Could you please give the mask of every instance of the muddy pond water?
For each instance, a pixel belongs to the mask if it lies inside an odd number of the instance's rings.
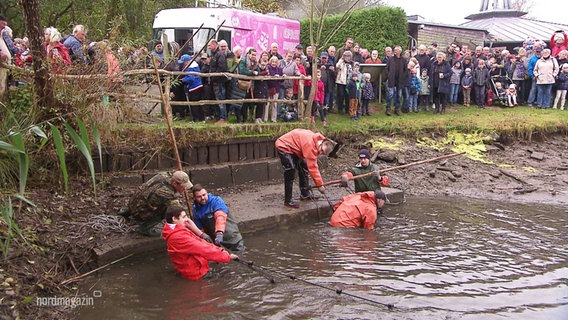
[[[245,258],[264,271],[259,272],[237,262],[214,265],[218,278],[191,282],[176,275],[165,252],[159,252],[116,264],[81,286],[84,295],[94,296],[93,305],[76,310],[76,317],[83,319],[399,319],[568,319],[568,212],[565,208],[541,205],[520,205],[453,198],[408,198],[405,204],[387,207],[376,230],[332,228],[324,221],[263,232],[245,236],[246,251]]]

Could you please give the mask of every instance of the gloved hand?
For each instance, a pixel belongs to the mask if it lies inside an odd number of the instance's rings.
[[[203,232],[202,233],[199,237],[204,240],[208,242],[209,243],[213,243],[212,239],[211,238],[207,233]]]
[[[341,178],[340,186],[343,187],[348,187],[348,183],[349,179],[347,175],[342,175]]]
[[[382,177],[379,171],[374,171],[373,174],[373,176],[378,183],[380,183],[382,178]]]
[[[216,233],[215,239],[214,241],[215,245],[220,246],[223,240],[223,232],[219,231],[217,232]]]
[[[325,194],[325,187],[323,186],[318,187],[317,189],[320,193]]]
[[[390,180],[388,176],[382,176],[381,180],[380,181],[381,186],[388,187],[390,186]]]

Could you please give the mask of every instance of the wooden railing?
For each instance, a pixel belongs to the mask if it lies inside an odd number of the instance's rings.
[[[296,101],[298,109],[298,117],[303,119],[307,110],[306,105],[311,105],[311,101],[304,99],[304,81],[311,80],[311,76],[252,76],[230,73],[206,73],[196,72],[170,71],[162,69],[155,70],[149,69],[134,69],[110,75],[104,74],[84,74],[80,75],[64,74],[53,74],[50,76],[54,78],[83,81],[105,80],[142,75],[153,75],[157,77],[163,77],[165,82],[163,83],[165,100],[169,106],[184,105],[189,106],[218,104],[222,103],[228,105],[236,103],[270,102],[283,103],[289,103],[290,100],[280,99],[261,98],[212,100],[188,101],[170,101],[169,96],[169,90],[172,77],[187,75],[195,75],[201,77],[223,77],[247,80],[299,80],[298,91],[298,97]],[[130,93],[125,93],[113,91],[105,91],[89,94],[88,97],[99,96],[109,96],[119,98],[127,98],[134,102],[163,103],[164,97],[159,96],[147,93],[140,89],[140,92]],[[29,75],[33,75],[33,71],[0,62],[0,68],[5,68],[25,73]]]

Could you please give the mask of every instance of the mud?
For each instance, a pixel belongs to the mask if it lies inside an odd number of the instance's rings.
[[[126,224],[117,224],[114,215],[124,205],[135,188],[113,187],[103,182],[98,187],[95,197],[88,177],[71,180],[71,190],[67,196],[61,194],[59,186],[32,189],[27,197],[36,204],[35,208],[23,204],[15,213],[15,220],[28,241],[27,246],[20,238],[13,241],[9,251],[7,260],[3,260],[0,272],[1,293],[5,298],[0,300],[0,313],[1,317],[43,318],[68,318],[70,309],[64,307],[46,308],[37,306],[35,297],[73,296],[77,282],[61,286],[61,282],[89,271],[97,266],[92,257],[94,248],[132,236],[133,226]],[[568,202],[568,137],[563,135],[552,135],[528,141],[500,140],[489,146],[485,158],[494,164],[483,163],[461,156],[437,162],[414,166],[403,170],[388,172],[392,186],[404,190],[407,196],[418,195],[438,195],[459,196],[522,203],[546,203],[566,206]],[[414,140],[404,140],[399,151],[379,150],[382,157],[389,161],[377,160],[378,165],[386,168],[448,154],[450,150],[438,151],[416,144]],[[341,172],[357,161],[357,150],[368,146],[369,136],[346,140],[337,157],[330,159],[329,165],[322,173],[325,181],[338,179]],[[243,185],[235,188],[215,189],[214,194],[238,193],[243,197],[254,198],[254,190],[263,185]],[[268,213],[270,208],[280,201],[275,196],[265,201],[255,201],[255,211]],[[399,137],[383,138],[388,141],[401,141]]]

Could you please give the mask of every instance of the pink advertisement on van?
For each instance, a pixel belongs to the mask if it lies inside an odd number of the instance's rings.
[[[255,48],[260,52],[269,50],[272,43],[276,41],[281,49],[292,49],[300,42],[300,25],[298,21],[291,20],[269,15],[252,14],[248,12],[233,10],[231,17],[226,17],[226,22],[235,28],[233,36],[233,46],[238,45],[244,48],[251,46]]]

